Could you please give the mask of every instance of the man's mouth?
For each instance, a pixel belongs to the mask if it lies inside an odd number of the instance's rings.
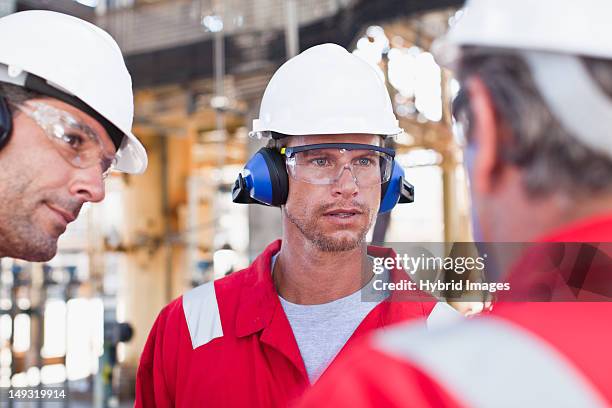
[[[64,222],[68,224],[76,219],[76,215],[73,213],[63,209],[55,206],[49,203],[46,203],[47,207],[48,207],[53,211],[63,218]]]
[[[329,216],[339,218],[341,219],[348,218],[358,215],[362,214],[362,211],[356,208],[338,208],[340,209],[335,209],[324,212],[324,216]]]

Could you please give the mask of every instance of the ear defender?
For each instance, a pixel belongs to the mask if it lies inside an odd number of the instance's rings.
[[[249,161],[238,177],[232,190],[233,202],[245,204],[261,204],[271,206],[280,206],[286,203],[288,192],[288,175],[286,169],[284,157],[275,149],[267,148],[261,148]],[[390,211],[399,203],[412,203],[414,199],[414,187],[406,181],[404,169],[394,160],[391,177],[388,182],[381,185],[381,202],[379,213],[384,213]]]
[[[2,149],[8,142],[12,129],[12,118],[11,113],[8,107],[8,104],[6,100],[3,96],[0,96],[0,149]]]
[[[279,206],[285,203],[288,195],[288,176],[285,165],[285,159],[276,149],[268,148],[261,148],[248,162],[236,181],[232,191],[233,202],[247,204],[261,204],[271,206]]]
[[[379,210],[379,213],[384,213],[390,211],[399,203],[410,203],[414,202],[414,187],[405,178],[405,174],[403,168],[394,159],[391,176],[388,182],[384,183],[381,187],[381,202]]]

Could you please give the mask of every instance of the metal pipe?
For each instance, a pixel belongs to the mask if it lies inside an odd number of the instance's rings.
[[[285,15],[286,17],[285,34],[286,58],[289,59],[295,56],[299,53],[299,24],[296,0],[285,0]]]
[[[168,161],[168,137],[162,134],[160,137],[161,147],[161,186],[162,202],[163,224],[163,242],[165,254],[165,295],[168,302],[172,299],[172,252],[171,243],[169,239],[171,231],[170,230],[170,207],[169,200]]]

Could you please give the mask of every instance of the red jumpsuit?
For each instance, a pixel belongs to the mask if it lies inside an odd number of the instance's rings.
[[[165,307],[159,315],[151,331],[142,354],[137,376],[136,407],[263,407],[286,406],[300,397],[310,384],[296,341],[275,289],[270,268],[272,256],[280,250],[281,242],[277,241],[270,245],[248,268],[219,280],[202,285],[186,293]],[[427,317],[434,306],[433,299],[421,293],[419,299],[405,302],[386,300],[377,305],[364,319],[338,355],[342,355],[360,338],[378,328],[402,321]],[[370,247],[368,254],[379,257],[392,256],[392,250]]]

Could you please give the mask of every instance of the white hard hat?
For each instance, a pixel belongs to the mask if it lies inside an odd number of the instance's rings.
[[[507,49],[542,51],[572,54],[603,58],[612,58],[612,47],[610,41],[612,37],[612,24],[609,19],[612,14],[612,1],[608,0],[514,0],[510,1],[468,0],[459,17],[446,36],[434,44],[434,53],[441,63],[450,63],[457,55],[458,47],[470,45]]]
[[[434,43],[433,50],[439,63],[452,68],[461,54],[461,46],[485,47],[493,53],[500,50],[512,51],[521,56],[529,68],[538,91],[558,121],[579,140],[591,148],[612,158],[612,101],[595,82],[580,57],[588,57],[612,60],[612,24],[609,19],[612,14],[612,0],[514,0],[510,1],[468,0],[462,14],[444,37]]]
[[[106,129],[118,148],[115,169],[129,173],[143,173],[147,166],[147,156],[144,147],[131,132],[134,108],[131,78],[118,45],[110,35],[95,25],[68,15],[50,11],[32,10],[9,15],[0,19],[0,73],[0,81],[23,86],[74,104],[97,118]]]
[[[261,102],[259,118],[253,121],[253,134],[261,134],[265,132],[276,132],[288,135],[342,134],[375,134],[387,136],[396,135],[402,132],[394,113],[388,92],[383,81],[373,67],[337,44],[322,44],[310,48],[283,64],[272,77],[266,89]]]

